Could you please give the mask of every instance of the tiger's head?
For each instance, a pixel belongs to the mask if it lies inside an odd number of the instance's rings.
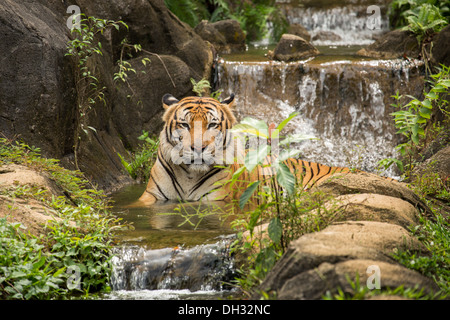
[[[228,98],[220,102],[212,98],[204,97],[187,97],[179,100],[167,93],[162,100],[165,111],[163,118],[165,124],[160,136],[160,150],[165,160],[181,166],[189,172],[206,172],[216,165],[224,163],[224,155],[227,147],[231,142],[231,135],[229,131],[236,121],[232,111],[234,100],[234,93]]]

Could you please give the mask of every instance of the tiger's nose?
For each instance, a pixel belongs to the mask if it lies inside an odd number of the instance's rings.
[[[192,151],[194,151],[194,152],[199,154],[203,152],[205,150],[206,146],[207,145],[197,146],[193,145],[195,146],[191,146]]]

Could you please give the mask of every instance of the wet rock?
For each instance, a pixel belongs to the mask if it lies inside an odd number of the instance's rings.
[[[443,29],[435,36],[433,40],[432,55],[432,62],[438,66],[441,64],[448,66],[450,66],[450,48],[448,44],[450,43],[450,24]]]
[[[345,292],[350,286],[347,280],[348,275],[353,282],[357,274],[360,276],[360,283],[364,285],[369,275],[367,270],[369,266],[377,266],[381,274],[381,288],[393,288],[403,285],[407,288],[413,288],[417,285],[429,292],[439,290],[433,281],[421,275],[398,264],[392,257],[395,250],[406,249],[426,254],[426,248],[405,229],[399,226],[387,223],[367,221],[354,222],[348,221],[332,225],[319,232],[305,235],[291,243],[288,250],[269,273],[260,288],[266,292],[277,292],[277,297],[281,299],[320,299],[327,291],[336,292],[338,287],[343,288]]]
[[[238,21],[231,19],[211,23],[205,20],[201,21],[195,28],[195,32],[201,36],[205,40],[210,42],[219,53],[228,53],[240,51],[244,51],[246,47],[245,41],[246,37]]]
[[[292,61],[304,59],[318,55],[320,52],[312,45],[304,39],[298,36],[290,34],[283,34],[275,49],[273,53],[273,59],[280,61]]]
[[[292,23],[294,24],[290,24],[287,31],[288,34],[292,34],[300,37],[307,41],[309,41],[311,40],[311,36],[307,29],[303,26],[302,25],[297,23]]]
[[[418,58],[420,54],[420,49],[416,37],[412,32],[399,30],[396,30],[389,32],[382,36],[376,41],[365,48],[362,49],[357,52],[358,55],[374,58],[383,59],[389,59],[400,58],[404,56],[411,58]]]

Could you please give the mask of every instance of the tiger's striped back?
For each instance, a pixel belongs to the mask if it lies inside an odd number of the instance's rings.
[[[328,166],[318,163],[297,159],[288,159],[285,163],[291,170],[296,176],[298,184],[301,181],[303,188],[310,188],[323,182],[329,178],[336,174],[343,173],[348,173],[352,171],[350,168],[344,167],[340,167]]]

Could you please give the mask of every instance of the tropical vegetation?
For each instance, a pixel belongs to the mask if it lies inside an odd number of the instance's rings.
[[[234,1],[228,0],[165,0],[166,6],[181,20],[194,28],[201,20],[206,20],[213,22],[228,19],[233,19],[238,21],[246,35],[247,42],[255,42],[261,40],[266,37],[270,37],[274,42],[278,41],[287,28],[287,20],[276,5],[276,0],[270,0]]]

